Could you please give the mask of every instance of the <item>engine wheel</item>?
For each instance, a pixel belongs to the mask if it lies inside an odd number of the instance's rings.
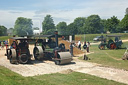
[[[41,46],[36,46],[33,51],[34,56],[35,60],[42,60],[45,56],[43,52],[43,50]]]
[[[27,63],[28,61],[28,56],[25,54],[21,54],[19,57],[19,62],[23,64]]]
[[[105,46],[103,45],[99,45],[99,49],[102,50],[106,49],[105,48]]]
[[[56,65],[60,65],[60,61],[59,60],[55,60],[55,63]]]
[[[11,64],[14,64],[11,56],[10,59],[9,59]]]
[[[37,48],[34,52],[34,56],[35,60],[40,60],[38,58],[39,54],[39,50]]]
[[[11,53],[10,49],[7,49],[6,51],[7,55],[7,59],[10,59],[11,55]]]
[[[111,49],[116,49],[116,44],[115,43],[111,43],[109,47]]]

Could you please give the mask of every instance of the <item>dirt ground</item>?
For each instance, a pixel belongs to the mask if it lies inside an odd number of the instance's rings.
[[[57,73],[55,72],[64,73],[69,73],[74,71],[83,73],[92,75],[97,76],[103,78],[105,78],[109,80],[112,80],[123,83],[128,84],[128,71],[112,68],[107,67],[103,67],[100,65],[95,63],[85,62],[82,60],[78,60],[77,58],[79,57],[73,57],[74,60],[69,64],[65,65],[55,65],[54,62],[50,61],[35,61],[33,58],[32,63],[33,64],[22,64],[16,65],[10,64],[9,59],[8,61],[5,55],[4,57],[5,52],[5,48],[4,50],[0,50],[0,65],[5,67],[21,75],[26,77],[28,76],[32,76],[46,74]],[[33,51],[33,46],[31,44],[30,49],[31,55]]]

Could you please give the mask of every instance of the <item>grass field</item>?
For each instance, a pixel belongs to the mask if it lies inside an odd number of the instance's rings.
[[[128,70],[128,60],[122,60],[122,57],[126,49],[120,49],[114,50],[110,50],[106,48],[105,50],[99,50],[98,45],[93,45],[90,47],[90,51],[93,52],[95,53],[93,53],[88,55],[89,59],[90,58],[92,59],[87,62],[92,62],[96,63],[101,64],[104,66],[112,67],[122,69]],[[128,46],[128,42],[126,42],[123,44]]]
[[[94,37],[99,36],[104,35],[102,36],[111,35],[122,35],[121,38],[123,40],[128,39],[128,33],[114,33],[112,34],[91,34],[79,35],[75,35],[75,40],[79,40],[84,41],[84,40],[93,42],[93,38],[96,38]]]
[[[82,41],[86,40],[87,41],[93,41],[93,38],[97,37],[95,36],[99,36],[104,35],[102,36],[111,35],[122,35],[121,39],[124,40],[124,39],[128,39],[128,33],[115,33],[111,34],[87,34],[83,35],[85,34],[81,35],[75,35],[75,39],[78,40],[80,39]],[[13,36],[0,36],[0,40],[6,40],[11,37]]]
[[[24,77],[13,72],[9,70],[4,67],[0,66],[0,85],[126,85],[124,84],[113,81],[100,78],[86,74],[75,72],[73,72],[69,74],[62,74],[58,73],[52,74],[47,74],[38,76],[30,77]]]
[[[7,40],[11,37],[13,36],[0,36],[0,41],[3,40]]]
[[[75,72],[69,73],[71,74],[59,74],[61,73],[49,74],[43,75],[31,77],[24,77],[7,69],[7,68],[0,66],[0,85],[126,85],[124,84],[109,80],[97,77],[86,74]],[[111,50],[105,49],[107,50],[100,50],[98,49],[98,45],[93,45],[90,47],[90,51],[93,52],[95,52],[87,56],[92,59],[87,61],[89,62],[93,62],[101,64],[104,66],[112,67],[122,69],[128,70],[128,61],[125,61],[121,59],[125,51],[125,49]],[[4,40],[8,39],[8,35],[7,37],[2,36],[4,37],[0,37],[0,40]],[[128,35],[127,33],[126,36],[123,37],[123,39],[127,39]],[[93,39],[93,37],[92,37],[88,35],[88,39]],[[127,46],[128,42],[125,42],[125,46],[126,44]],[[82,39],[84,39],[83,37],[82,35]],[[96,34],[95,35],[96,37]]]

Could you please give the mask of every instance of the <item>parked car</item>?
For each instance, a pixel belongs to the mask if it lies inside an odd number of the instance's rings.
[[[95,41],[100,41],[105,37],[101,36],[98,36],[93,39]]]

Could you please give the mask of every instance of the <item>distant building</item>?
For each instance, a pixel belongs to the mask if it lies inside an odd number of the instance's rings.
[[[7,34],[10,35],[8,36],[13,35],[13,30],[8,29],[7,32]]]
[[[40,35],[40,30],[33,30],[33,34],[36,35]]]

